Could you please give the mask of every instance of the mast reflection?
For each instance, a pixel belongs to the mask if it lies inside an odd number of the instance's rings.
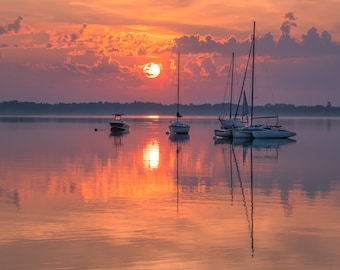
[[[170,134],[169,137],[170,142],[172,142],[176,143],[176,203],[177,217],[179,214],[179,163],[180,165],[179,158],[179,154],[181,150],[181,145],[186,143],[188,142],[190,138],[189,134]]]
[[[268,140],[241,138],[235,139],[229,139],[213,138],[216,145],[222,144],[229,146],[229,171],[230,179],[231,199],[231,203],[233,206],[234,194],[234,176],[236,175],[240,190],[249,232],[250,240],[251,256],[254,257],[255,253],[254,228],[254,154],[254,150],[258,151],[265,150],[266,154],[268,152],[275,153],[275,157],[278,158],[279,149],[283,146],[290,144],[295,143],[295,140],[289,139],[278,139]],[[227,156],[225,151],[223,151],[223,158],[227,168]],[[246,169],[248,172],[241,171],[240,161],[242,156],[242,164],[247,166],[241,166]],[[226,148],[222,149],[226,150]]]

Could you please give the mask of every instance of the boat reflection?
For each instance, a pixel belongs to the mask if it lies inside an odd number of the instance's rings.
[[[179,215],[179,173],[180,159],[179,161],[180,156],[181,155],[179,155],[182,149],[181,145],[182,145],[188,142],[190,138],[189,134],[182,134],[170,133],[169,137],[169,141],[175,143],[176,143],[176,201],[177,211],[177,215]]]
[[[263,153],[261,152],[270,153],[274,153],[276,158],[278,158],[279,149],[283,146],[294,143],[296,141],[292,139],[265,139],[231,138],[215,138],[215,144],[223,146],[222,147],[223,158],[226,169],[226,176],[230,179],[231,201],[231,205],[234,205],[235,189],[239,189],[241,194],[250,237],[251,255],[253,258],[255,253],[254,232],[254,180],[253,182],[254,174],[253,172],[254,168],[254,161],[264,157],[262,154],[254,156],[254,153]],[[268,154],[264,155],[267,159]],[[236,181],[238,184],[234,185]],[[229,149],[229,158],[228,155],[228,151]]]
[[[214,144],[231,144],[235,146],[239,145],[244,146],[251,146],[254,148],[276,149],[280,148],[282,146],[295,143],[296,141],[293,139],[286,138],[278,139],[262,139],[242,138],[214,138]]]
[[[177,142],[176,145],[176,203],[177,209],[176,207],[177,213],[177,217],[179,214],[179,153],[181,149],[179,146],[179,142]],[[178,133],[177,135],[179,135]]]
[[[122,145],[122,137],[128,134],[129,132],[129,130],[126,130],[122,131],[111,131],[110,134],[110,138],[111,136],[114,140],[114,144],[115,146],[119,146]]]
[[[171,133],[169,136],[169,140],[173,142],[180,143],[186,143],[190,138],[189,134],[179,134]]]
[[[254,139],[252,142],[252,147],[257,148],[272,148],[276,149],[281,147],[281,146],[295,143],[296,141],[293,139],[285,138],[287,139]]]
[[[112,131],[110,132],[110,136],[117,137],[121,137],[129,133],[129,130],[126,130],[122,131]]]
[[[224,139],[220,138],[214,138],[217,145],[221,145],[222,149],[223,158],[226,170],[226,178],[228,178],[230,182],[230,188],[231,206],[238,202],[234,202],[235,192],[239,189],[241,196],[247,222],[250,239],[251,256],[254,257],[255,253],[254,230],[254,172],[253,174],[254,166],[254,161],[263,158],[262,154],[254,156],[254,153],[266,153],[276,153],[275,157],[278,158],[278,154],[280,147],[290,144],[295,143],[295,140],[289,139],[277,139],[265,140],[259,139],[237,138]]]
[[[229,143],[229,174],[230,178],[231,200],[231,205],[234,205],[234,189],[238,187],[234,184],[234,178],[236,174],[236,176],[241,195],[248,227],[250,238],[251,251],[251,255],[253,258],[255,253],[254,238],[254,198],[253,171],[253,149],[249,141],[244,141],[241,145],[241,141],[237,141],[237,144]],[[239,154],[242,156],[242,164],[248,166],[240,166]],[[223,150],[224,159],[226,162],[225,152]],[[250,172],[243,171],[242,172],[242,168],[249,171]],[[250,151],[246,150],[250,149]]]

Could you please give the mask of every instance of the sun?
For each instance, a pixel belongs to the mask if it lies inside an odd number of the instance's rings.
[[[145,64],[144,69],[143,67],[143,72],[144,72],[147,78],[155,78],[159,76],[161,70],[160,65],[152,62]]]

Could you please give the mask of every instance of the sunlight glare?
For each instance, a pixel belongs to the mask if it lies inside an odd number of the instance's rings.
[[[160,153],[159,148],[159,142],[156,140],[151,140],[146,146],[143,150],[143,163],[145,168],[149,170],[153,170],[158,168],[159,166]]]

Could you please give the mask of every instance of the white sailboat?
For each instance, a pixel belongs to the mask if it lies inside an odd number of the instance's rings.
[[[233,116],[232,111],[233,94],[234,78],[234,70],[235,62],[234,58],[235,58],[234,52],[232,53],[231,70],[231,74],[230,91],[229,110],[229,118],[227,118],[222,115],[219,116],[219,120],[222,128],[226,129],[231,128],[238,127],[242,127],[246,125],[248,123],[247,122],[242,120],[242,119],[237,118],[237,115]]]
[[[273,126],[269,125],[254,125],[253,122],[254,116],[253,112],[254,104],[254,87],[255,65],[255,21],[253,27],[253,31],[251,48],[252,54],[252,65],[251,88],[251,106],[250,121],[250,125],[239,129],[233,129],[232,134],[233,138],[255,138],[259,139],[278,138],[288,138],[296,135],[296,133],[292,131],[286,130],[277,125]]]
[[[218,119],[221,125],[221,129],[215,129],[214,132],[215,136],[218,137],[224,138],[228,138],[232,137],[232,129],[234,128],[238,128],[246,126],[247,122],[248,121],[243,121],[243,119],[239,119],[236,112],[234,117],[232,111],[233,94],[234,76],[234,67],[235,63],[234,56],[234,51],[232,54],[232,59],[230,69],[230,78],[231,76],[230,85],[230,91],[229,110],[229,114],[227,118],[227,116],[223,110],[223,107],[222,109]],[[247,106],[247,102],[242,105]]]
[[[174,121],[169,125],[169,129],[171,134],[188,134],[190,130],[190,126],[188,123],[180,121],[180,119],[182,116],[180,113],[179,109],[180,105],[179,99],[180,81],[180,53],[178,53],[178,67],[177,72],[178,70],[177,86],[177,106],[176,121]]]

